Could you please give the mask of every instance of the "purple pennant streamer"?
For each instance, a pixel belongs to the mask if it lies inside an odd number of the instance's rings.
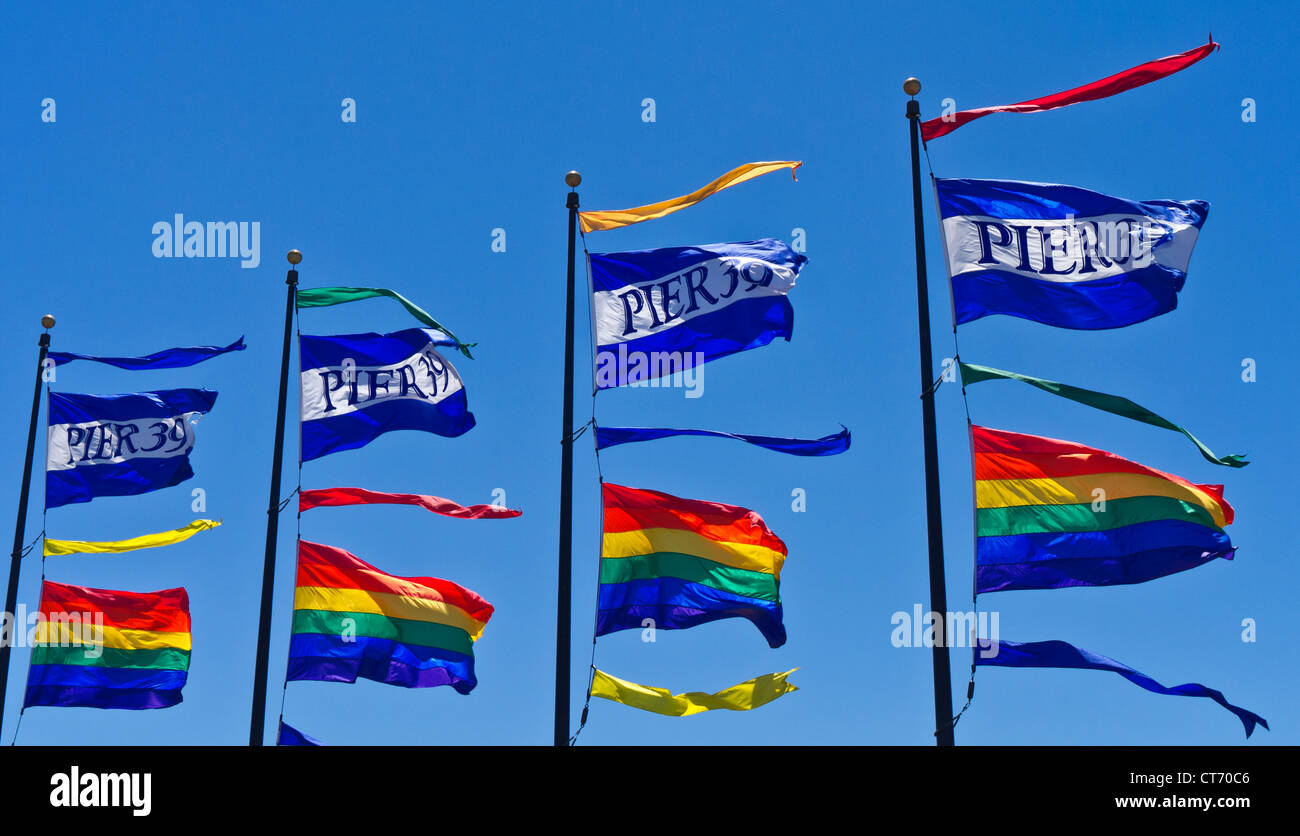
[[[841,432],[816,439],[783,438],[753,435],[746,435],[696,429],[612,427],[599,427],[595,429],[597,450],[627,443],[649,441],[676,436],[703,436],[735,439],[773,451],[802,456],[824,456],[840,454],[848,450],[851,442],[850,432],[845,427]]]
[[[280,720],[277,741],[277,746],[324,746],[321,742]]]
[[[1157,694],[1210,698],[1237,716],[1243,725],[1248,739],[1257,724],[1269,730],[1268,721],[1253,712],[1229,703],[1222,692],[1197,683],[1191,683],[1168,687],[1162,685],[1143,673],[1110,658],[1081,649],[1060,640],[1032,642],[991,641],[980,637],[975,644],[974,664],[978,666],[1061,668],[1110,671],[1117,673],[1140,687]]]
[[[48,356],[57,365],[63,365],[76,360],[86,360],[105,364],[128,370],[146,370],[188,367],[226,353],[245,350],[245,346],[242,335],[237,341],[225,347],[207,346],[195,346],[170,348],[139,357],[104,357],[65,352],[49,352]]]

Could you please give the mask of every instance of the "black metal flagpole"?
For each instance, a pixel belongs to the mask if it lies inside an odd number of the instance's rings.
[[[249,741],[250,746],[263,746],[269,646],[272,612],[275,564],[280,506],[281,478],[287,394],[293,320],[295,311],[298,276],[296,266],[302,259],[302,255],[296,248],[286,255],[291,265],[286,278],[287,291],[282,359],[278,395],[278,403],[270,486],[258,639]]]
[[[951,678],[947,647],[946,595],[934,396],[936,388],[934,382],[924,236],[921,177],[919,159],[920,125],[920,109],[915,97],[922,89],[919,80],[911,77],[904,82],[904,92],[910,97],[905,111],[910,124],[910,140],[920,352],[920,375],[923,425],[929,564],[930,611],[943,620],[935,625],[938,640],[932,650],[936,743],[940,746],[954,746]]]
[[[26,531],[26,522],[33,465],[34,452],[40,404],[40,390],[50,343],[49,329],[55,325],[55,318],[47,313],[40,321],[45,330],[39,337],[39,354],[18,507],[13,548],[6,592],[4,612],[0,617],[8,616],[12,628],[7,640],[0,634],[0,730],[2,730],[10,662],[11,646],[17,639],[18,631],[26,628],[17,622],[16,607],[22,554]]]
[[[568,265],[567,272],[562,444],[558,562],[554,726],[554,746],[566,746],[569,740],[570,706],[572,565],[573,402],[574,364],[576,227],[579,204],[576,188],[581,182],[581,175],[575,170],[565,174],[565,182],[571,188],[565,201],[568,212]]]

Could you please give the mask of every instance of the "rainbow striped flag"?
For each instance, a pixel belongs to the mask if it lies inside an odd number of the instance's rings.
[[[185,588],[139,593],[74,586],[46,580],[43,585],[24,706],[59,706],[128,709],[166,708],[181,702],[190,659],[191,639],[188,598]]]
[[[656,629],[685,629],[724,618],[740,617],[752,621],[774,649],[787,641],[779,592],[780,573],[787,554],[786,546],[753,510],[719,503],[678,498],[664,493],[603,483],[603,535],[596,635],[603,635],[627,629],[643,629],[648,618]]]
[[[300,540],[287,679],[354,683],[358,678],[413,688],[451,685],[458,693],[467,694],[476,686],[473,647],[495,609],[476,593],[449,581],[425,577],[404,578],[385,573],[342,549]]]
[[[1233,509],[1223,498],[1222,485],[1200,485],[1077,443],[973,426],[977,543],[976,592],[1133,584],[1194,568],[1216,558],[1232,559],[1234,549],[1223,527],[1233,521]]]

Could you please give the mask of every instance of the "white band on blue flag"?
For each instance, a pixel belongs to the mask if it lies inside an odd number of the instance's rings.
[[[760,346],[792,334],[793,310],[786,297],[807,258],[775,238],[748,242],[714,244],[617,253],[590,253],[590,264],[597,349],[595,375],[597,388],[610,388],[678,372],[724,356]]]
[[[49,394],[49,423],[47,432],[46,507],[90,501],[97,497],[135,495],[172,486],[193,476],[188,456],[195,444],[194,419],[212,409],[218,393],[200,389],[176,389],[120,395]]]
[[[386,432],[402,429],[419,430],[449,437],[459,436],[475,426],[474,416],[469,412],[464,385],[453,365],[434,349],[434,345],[445,344],[445,335],[429,329],[409,329],[389,334],[364,334],[300,337],[302,461],[308,461],[334,452],[362,447]]]
[[[1209,207],[1204,201],[1132,201],[1070,186],[1012,181],[935,179],[957,325],[999,313],[1064,328],[1092,330],[1127,326],[1173,310],[1185,280],[1190,258]]]

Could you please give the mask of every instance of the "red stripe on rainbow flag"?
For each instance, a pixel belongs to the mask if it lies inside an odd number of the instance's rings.
[[[187,592],[184,588],[179,588],[143,593],[98,589],[59,583],[47,580],[43,582],[40,610],[45,617],[61,613],[102,613],[105,627],[160,632],[191,632]]]
[[[759,515],[748,509],[715,502],[680,498],[660,492],[604,483],[602,487],[604,500],[604,533],[619,533],[651,528],[668,528],[692,532],[715,541],[761,545],[783,554],[788,554],[785,543],[771,531]]]
[[[334,589],[352,589],[373,593],[391,594],[443,602],[460,608],[476,621],[487,623],[495,608],[476,593],[447,580],[427,577],[399,577],[383,572],[342,549],[306,541],[299,541],[299,556],[295,587],[322,587]]]

